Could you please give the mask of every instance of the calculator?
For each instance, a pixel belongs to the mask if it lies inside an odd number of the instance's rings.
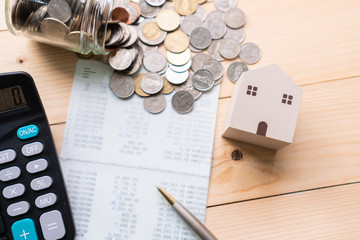
[[[46,115],[32,77],[24,72],[0,74],[0,204],[0,240],[51,240],[60,239],[73,240],[75,235],[75,228],[54,143]]]

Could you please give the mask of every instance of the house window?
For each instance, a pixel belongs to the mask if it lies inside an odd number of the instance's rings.
[[[286,104],[291,105],[293,100],[293,96],[292,95],[284,94],[283,93],[282,99],[282,103]]]
[[[246,93],[248,95],[256,96],[258,88],[259,87],[248,85]]]

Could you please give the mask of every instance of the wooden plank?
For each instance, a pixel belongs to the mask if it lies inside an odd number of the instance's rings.
[[[292,144],[277,152],[259,147],[227,139],[220,137],[230,99],[221,99],[219,103],[209,194],[208,206],[284,193],[356,181],[360,180],[360,120],[360,77],[345,80],[323,83],[303,87],[303,100],[294,140]],[[60,149],[64,129],[64,125],[53,126],[57,148]],[[232,150],[240,150],[244,156],[242,160],[238,161],[232,160],[231,156]]]
[[[360,183],[350,185],[286,195],[214,207],[207,208],[206,224],[219,239],[234,240],[246,239],[247,240],[267,240],[271,239],[282,240],[288,239],[295,240],[311,239],[334,240],[356,240],[360,239],[360,232],[359,228],[360,220]]]
[[[303,87],[303,99],[300,110],[295,136],[293,143],[277,152],[223,138],[221,136],[230,99],[222,99],[219,104],[213,156],[213,164],[211,176],[209,205],[218,204],[312,188],[337,184],[360,180],[360,120],[360,77],[339,81],[335,81],[312,85]],[[244,154],[243,160],[237,161],[232,160],[231,153],[237,149]]]

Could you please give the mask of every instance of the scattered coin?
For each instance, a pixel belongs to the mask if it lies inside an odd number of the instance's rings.
[[[143,21],[139,26],[140,31],[139,32],[139,36],[140,40],[149,45],[158,45],[164,41],[166,37],[167,33],[159,28],[154,19]]]
[[[224,12],[223,12],[219,10],[214,10],[210,12],[209,12],[206,17],[206,20],[204,21],[207,21],[211,19],[219,19],[223,20],[224,18]]]
[[[173,53],[169,51],[166,52],[166,56],[169,62],[174,65],[181,66],[186,64],[191,58],[191,52],[189,48],[186,49],[186,50],[180,53]]]
[[[131,52],[126,49],[119,48],[115,53],[110,55],[109,58],[109,62],[112,68],[113,68],[120,71],[123,70],[127,69],[131,64],[133,59],[131,53]]]
[[[206,17],[206,10],[200,5],[199,4],[196,10],[192,15],[196,16],[200,18],[202,22],[205,21]]]
[[[170,68],[168,68],[166,72],[166,78],[170,83],[175,84],[181,84],[185,82],[188,79],[189,75],[189,71],[181,72],[176,72],[174,71]]]
[[[190,44],[194,47],[198,49],[205,49],[211,44],[212,38],[211,34],[208,29],[207,29],[203,27],[198,27],[193,30],[190,35]]]
[[[214,59],[219,60],[217,61],[222,61],[225,59],[220,55],[219,50],[219,45],[221,41],[220,39],[218,40],[213,40],[209,47],[207,49],[208,54]]]
[[[152,18],[156,16],[160,9],[158,8],[160,7],[154,7],[149,4],[145,1],[143,0],[139,0],[138,3],[139,6],[141,10],[141,16],[143,16],[145,18]]]
[[[185,17],[182,21],[180,26],[183,32],[187,34],[188,35],[190,35],[193,30],[198,27],[201,27],[203,23],[202,22],[202,21],[198,16],[194,15],[187,15],[189,16],[185,16]]]
[[[165,109],[166,105],[166,100],[163,94],[159,93],[158,94],[147,97],[145,97],[143,101],[144,107],[148,112],[155,114],[157,114],[161,112]]]
[[[221,11],[225,12],[230,9],[233,8],[235,8],[237,1],[238,0],[214,0],[214,3],[217,9],[219,9]]]
[[[194,103],[194,99],[191,93],[190,93],[186,91],[179,91],[175,93],[172,98],[172,105],[175,111],[182,114],[190,112],[192,110]]]
[[[150,73],[145,73],[140,80],[140,85],[142,90],[147,93],[152,95],[157,93],[160,92],[163,86],[163,80],[159,74],[148,72]]]
[[[245,24],[246,18],[244,12],[238,8],[231,8],[225,12],[224,18],[226,25],[230,27],[230,28],[234,28],[236,29],[241,27]]]
[[[165,0],[146,0],[147,3],[152,6],[158,6],[156,7],[162,6],[165,2]]]
[[[194,88],[192,84],[192,75],[190,74],[188,78],[184,84],[178,85],[175,86],[175,91],[183,91],[181,90],[187,91],[193,95],[194,100],[197,100],[202,94],[202,92]]]
[[[226,34],[225,32],[224,38],[232,38],[236,40],[239,44],[243,42],[245,38],[245,30],[244,32],[243,28],[234,29],[227,27]]]
[[[187,35],[183,32],[179,30],[178,30],[168,34],[167,35],[164,42],[166,49],[174,53],[180,53],[184,51],[188,48],[189,44],[189,39]]]
[[[163,9],[157,14],[156,18],[156,22],[157,24],[162,30],[167,31],[172,31],[176,29],[177,29],[180,24],[180,17],[178,13],[171,9]]]
[[[261,54],[260,49],[256,44],[251,42],[249,42],[242,44],[240,50],[240,54],[239,56],[242,61],[248,64],[253,64],[257,62],[258,62],[261,57]]]
[[[110,22],[122,22],[126,23],[129,19],[129,13],[125,8],[121,7],[115,7],[111,12],[111,18]]]
[[[134,78],[135,88],[135,93],[139,95],[139,96],[146,97],[151,95],[149,94],[144,92],[141,88],[140,83],[141,79],[144,75],[146,73],[141,73]]]
[[[175,88],[175,86],[167,81],[166,77],[163,77],[164,86],[163,87],[161,91],[161,93],[166,94],[170,94]]]
[[[222,64],[218,61],[214,59],[210,59],[203,62],[201,70],[202,69],[206,69],[210,71],[212,73],[214,80],[216,80],[220,79],[223,75],[223,68]]]
[[[169,64],[169,66],[173,71],[178,72],[184,72],[190,69],[190,68],[192,64],[192,60],[191,59],[185,64],[180,66],[172,65],[174,64]]]
[[[231,38],[225,38],[221,40],[219,46],[219,51],[220,55],[226,59],[232,59],[237,58],[240,52],[240,44],[235,39]]]
[[[209,90],[213,87],[214,83],[214,78],[212,74],[209,70],[205,69],[199,69],[193,74],[192,79],[192,84],[194,87],[196,89],[202,92],[208,91]]]
[[[243,72],[248,71],[248,67],[244,64],[240,62],[234,62],[230,64],[227,70],[227,76],[229,79],[230,80],[235,83],[240,77]]]
[[[208,55],[204,53],[200,53],[198,54],[197,54],[192,58],[192,62],[191,69],[195,72],[200,69],[202,68],[202,64],[207,60],[211,59],[211,56]]]
[[[168,63],[166,58],[162,53],[155,51],[157,52],[150,52],[144,56],[143,61],[144,67],[150,72],[159,72],[163,70],[166,66]]]
[[[174,8],[180,15],[189,15],[195,12],[198,6],[197,0],[173,0]]]
[[[225,35],[226,31],[226,26],[225,22],[221,19],[213,18],[214,19],[210,19],[205,22],[205,28],[208,29],[211,35],[212,39],[218,39],[222,38]]]
[[[120,98],[128,98],[133,95],[135,88],[134,80],[129,76],[126,76],[118,72],[114,71],[114,72],[111,77],[110,80],[109,84],[110,88],[115,95]]]

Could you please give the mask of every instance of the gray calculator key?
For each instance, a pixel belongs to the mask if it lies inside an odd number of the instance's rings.
[[[46,169],[48,165],[48,163],[46,159],[36,159],[38,160],[31,161],[26,165],[26,169],[28,172],[33,174],[34,173],[40,172]]]
[[[41,215],[40,218],[40,223],[42,231],[43,234],[45,239],[50,240],[60,239],[64,237],[66,232],[64,224],[61,213],[57,210],[52,210],[54,211],[47,212]]]
[[[8,206],[7,211],[8,215],[12,216],[12,217],[20,215],[25,213],[28,212],[29,208],[30,208],[30,204],[29,203],[25,201],[20,201],[22,202],[19,202],[12,204]]]
[[[48,193],[43,195],[42,195],[36,198],[35,203],[35,205],[39,208],[44,208],[55,204],[57,200],[57,196],[53,193]]]
[[[10,186],[5,187],[2,192],[4,197],[8,199],[14,198],[20,196],[24,194],[25,190],[25,186],[22,184],[18,183]]]
[[[16,152],[12,149],[8,149],[6,150],[0,151],[0,164],[2,164],[13,161],[14,160],[16,156]]]
[[[31,156],[36,155],[42,152],[43,150],[43,144],[39,142],[32,142],[34,143],[30,143],[23,146],[21,150],[23,155],[28,157]]]
[[[51,186],[53,181],[51,177],[47,176],[41,176],[43,177],[36,178],[31,181],[30,185],[32,190],[37,191],[48,188]]]
[[[0,171],[0,180],[4,182],[12,180],[18,178],[20,176],[20,172],[21,172],[19,167],[13,166],[15,167],[12,167],[6,168]]]

